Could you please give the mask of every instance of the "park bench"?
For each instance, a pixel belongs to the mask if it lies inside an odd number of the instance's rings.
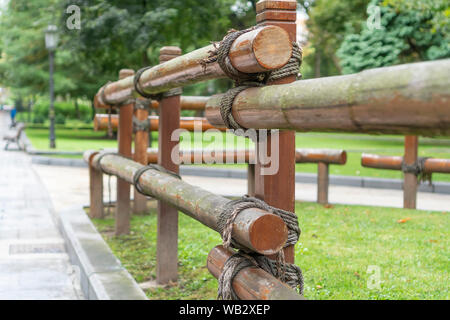
[[[6,142],[4,149],[4,150],[8,150],[8,147],[10,143],[16,143],[19,149],[20,150],[24,150],[24,148],[21,142],[21,136],[25,128],[26,127],[24,123],[19,123],[15,126],[17,130],[10,132],[11,133],[5,135],[3,138]]]
[[[239,299],[303,299],[301,295],[282,283],[279,273],[262,268],[262,264],[244,268],[233,277],[223,278],[231,267],[229,262],[236,258],[229,246],[230,236],[236,245],[244,247],[256,257],[264,258],[272,264],[284,252],[285,266],[297,271],[294,262],[295,229],[289,221],[276,214],[283,209],[289,217],[296,220],[296,215],[288,215],[295,207],[295,131],[321,131],[354,133],[450,135],[449,85],[450,60],[446,60],[409,64],[365,71],[358,74],[296,81],[297,66],[289,65],[295,74],[286,72],[285,66],[295,60],[296,18],[297,1],[274,1],[262,0],[257,3],[257,20],[260,27],[243,33],[231,33],[221,43],[181,55],[181,49],[174,47],[163,47],[160,51],[160,64],[134,72],[128,68],[119,71],[119,80],[102,86],[94,99],[94,106],[117,110],[118,154],[93,151],[85,152],[84,159],[89,163],[90,185],[90,216],[100,218],[103,214],[103,173],[118,177],[115,219],[115,235],[129,233],[131,185],[140,192],[135,194],[143,197],[150,196],[158,200],[156,283],[165,284],[177,280],[178,248],[178,210],[223,235],[223,246],[214,247],[208,255],[207,268],[218,279],[221,289],[226,280]],[[186,183],[177,176],[179,165],[172,162],[171,153],[180,141],[172,141],[172,134],[180,127],[181,87],[208,80],[223,78],[238,80],[273,70],[268,81],[251,88],[240,88],[210,97],[206,102],[205,115],[209,125],[219,128],[275,129],[266,141],[269,151],[275,144],[275,132],[279,132],[279,171],[271,175],[264,175],[265,164],[258,160],[249,179],[254,185],[254,196],[265,201],[261,207],[245,204],[244,209],[237,208],[236,202]],[[138,95],[158,102],[149,101],[148,105],[159,110],[157,122],[159,143],[157,161],[159,166],[148,166],[148,142],[149,126],[132,127],[135,122],[149,122],[149,107],[143,107]],[[290,286],[302,288],[299,273],[294,284],[284,279]],[[216,52],[231,44],[227,52],[221,52],[219,61]],[[232,207],[234,220],[227,213]],[[132,152],[133,128],[135,148]]]

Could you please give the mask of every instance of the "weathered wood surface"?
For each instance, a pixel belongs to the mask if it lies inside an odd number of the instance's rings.
[[[404,198],[404,208],[411,209],[416,209],[417,195],[418,180],[416,175],[408,172],[404,172],[403,194]],[[404,150],[405,148],[404,157],[404,161],[406,165],[413,165],[417,162],[418,156],[418,136],[406,136],[405,141]]]
[[[103,190],[103,174],[100,170],[96,170],[92,165],[92,160],[94,156],[98,154],[98,151],[89,151],[84,152],[83,157],[85,161],[88,165],[89,171],[89,192],[90,202],[89,215],[91,218],[95,218],[100,219],[104,217]]]
[[[149,146],[149,130],[137,130],[134,135],[134,152],[133,156],[133,160],[144,165],[148,164],[147,155],[147,150]],[[133,209],[134,214],[141,214],[146,213],[147,209],[147,197],[138,192],[135,187],[133,190],[134,194]],[[133,112],[136,119],[140,121],[145,121],[149,115],[149,111],[146,109],[137,109]]]
[[[233,105],[233,114],[238,123],[246,128],[289,129],[304,131],[355,132],[397,134],[450,135],[450,76],[450,58],[436,61],[415,63],[367,70],[356,74],[298,81],[290,84],[247,89],[239,94]],[[206,109],[206,117],[213,126],[224,126],[219,110],[220,94],[209,98]]]
[[[166,284],[170,282],[176,282],[178,277],[178,209],[162,199],[158,201],[157,230],[156,271],[156,281],[160,284]],[[179,174],[179,166],[172,161],[171,153],[174,148],[178,150],[179,141],[172,139],[172,135],[174,131],[180,128],[180,95],[162,98],[159,105],[158,147],[158,164],[166,169]],[[181,55],[181,49],[177,47],[164,47],[160,49],[160,64],[173,59]]]
[[[218,151],[196,150],[180,150],[179,153],[180,155],[178,159],[177,163],[182,164],[197,164],[201,163],[205,164],[222,163],[228,163],[243,164],[248,163],[254,161],[254,152],[247,150],[226,150]],[[148,163],[157,163],[158,151],[155,149],[148,149],[147,151]]]
[[[297,293],[292,289],[262,269],[257,267],[249,267],[241,270],[236,276],[232,284],[234,290],[241,300],[305,300],[305,298]],[[222,246],[217,246],[210,251],[207,260],[207,268],[214,277],[219,278],[223,270],[224,265],[226,261],[232,254],[229,250],[227,250]]]
[[[233,44],[229,54],[230,61],[236,69],[244,73],[263,72],[280,68],[287,63],[292,53],[292,45],[287,34],[283,29],[271,26],[254,30],[239,37]],[[217,62],[205,65],[203,61],[209,57],[214,46],[210,45],[153,67],[143,72],[139,82],[141,88],[148,94],[157,94],[175,88],[207,80],[227,77]],[[111,83],[104,87],[104,102],[100,94],[101,88],[95,99],[95,103],[106,104],[120,104],[135,95],[133,77],[129,77],[122,80]]]
[[[221,131],[226,131],[226,128],[222,127],[218,128],[211,125],[206,118],[198,117],[180,117],[180,128],[190,131],[194,131],[197,127],[202,131],[213,129]],[[109,120],[107,114],[96,114],[94,118],[94,131],[104,131],[108,130],[108,124]],[[159,131],[159,116],[149,116],[148,118],[150,121],[150,131]],[[118,115],[111,115],[111,127],[113,130],[117,130],[118,124]]]
[[[145,172],[141,177],[139,182],[144,191],[165,202],[169,203],[181,211],[212,229],[218,231],[217,223],[220,213],[220,208],[231,200],[214,194],[180,180],[170,175],[152,169]],[[263,254],[275,254],[284,245],[287,239],[287,228],[284,222],[279,217],[259,209],[245,209],[238,215],[233,226],[233,237],[237,242],[254,251]],[[134,174],[142,165],[131,160],[115,155],[105,155],[101,160],[101,168],[98,162],[99,154],[92,159],[93,166],[99,170],[104,169],[106,173],[114,175],[131,183]]]
[[[184,110],[204,110],[209,97],[201,96],[181,96],[181,109]],[[95,108],[100,109],[106,109],[114,106],[109,105],[102,103],[101,102],[99,99],[95,100]],[[156,100],[152,100],[150,105],[149,106],[153,109],[158,109],[159,107],[159,102]],[[140,99],[145,100],[142,97],[138,99]]]
[[[320,204],[327,204],[328,202],[329,179],[329,165],[325,163],[319,161],[318,166],[318,177],[317,186],[318,190],[317,195],[317,202]]]
[[[403,156],[382,156],[373,154],[369,154],[363,153],[361,159],[361,163],[363,167],[364,167],[393,170],[401,170],[403,160]],[[440,159],[428,158],[424,163],[424,173],[450,173],[450,159]]]
[[[115,235],[129,234],[130,230],[130,223],[131,205],[130,201],[131,187],[129,183],[122,179],[117,179],[117,200],[115,218]],[[124,105],[119,111],[118,138],[118,153],[123,156],[128,157],[132,157],[132,143],[133,127],[132,120],[134,108],[134,102]],[[134,71],[130,69],[122,69],[119,73],[119,80],[133,75]]]
[[[179,160],[180,164],[185,164],[202,163],[206,164],[221,163],[230,163],[243,164],[248,163],[255,164],[255,154],[254,150],[195,150],[179,150],[180,155]],[[323,149],[295,149],[295,163],[315,163],[338,164],[342,165],[346,163],[347,158],[346,151],[341,150]],[[157,149],[147,149],[148,163],[157,163]]]
[[[347,155],[346,151],[342,150],[326,149],[296,149],[296,163],[321,163],[334,164],[338,164],[342,165],[346,163],[347,159]]]
[[[278,144],[279,152],[282,156],[278,158],[278,173],[270,175],[261,175],[263,164],[257,163],[255,167],[255,196],[265,201],[272,206],[289,211],[295,211],[295,131],[280,131],[278,141],[273,141],[273,136],[269,135],[267,139],[268,153],[272,152],[272,144]],[[296,10],[297,4],[296,0],[286,0],[280,1],[266,0],[262,0],[257,3],[256,11],[257,15],[257,23],[261,26],[273,26],[281,28],[288,34],[289,40],[292,43],[297,40]],[[292,75],[281,79],[269,82],[268,85],[278,85],[290,83],[296,81],[296,75]],[[294,246],[288,246],[284,251],[286,261],[290,263],[295,263]]]

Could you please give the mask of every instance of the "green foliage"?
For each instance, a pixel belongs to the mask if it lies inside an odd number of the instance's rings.
[[[55,124],[60,124],[64,125],[66,120],[65,121],[65,117],[61,114],[57,114],[55,117]]]
[[[55,119],[60,116],[60,119],[77,119],[78,115],[76,111],[72,102],[57,101],[54,105],[55,111]],[[32,110],[32,114],[34,118],[38,117],[38,119],[45,118],[43,119],[48,119],[49,109],[49,102],[44,100],[35,104]],[[79,108],[79,114],[81,120],[91,122],[91,108],[88,106],[80,103]],[[43,123],[41,122],[34,122],[37,123]]]
[[[192,0],[160,0],[133,2],[122,0],[109,1],[93,0],[61,0],[61,9],[73,3],[82,9],[82,25],[81,30],[70,30],[64,29],[64,45],[78,61],[89,67],[81,72],[80,76],[89,82],[95,83],[95,90],[88,93],[91,97],[105,81],[117,79],[118,71],[122,68],[131,68],[136,70],[149,65],[159,64],[159,49],[164,46],[172,45],[179,46],[185,53],[203,46],[208,45],[211,40],[220,40],[231,27],[238,28],[245,28],[255,23],[255,14],[251,6],[247,6],[247,1],[224,0],[216,1]],[[206,94],[205,86],[197,85],[185,90],[190,94]],[[214,82],[213,89],[223,87],[223,82]],[[62,16],[60,25],[65,23],[66,16]],[[229,86],[227,81],[225,87]],[[232,8],[236,3],[237,7]]]
[[[436,17],[443,13],[444,6],[433,7],[428,10],[421,10],[410,6],[402,5],[403,1],[393,1],[372,0],[367,10],[379,5],[381,17],[380,28],[372,28],[365,23],[360,33],[348,35],[343,42],[337,54],[341,60],[341,64],[344,73],[353,73],[366,69],[416,61],[431,60],[450,57],[449,35],[434,22]],[[421,2],[429,2],[425,0]]]
[[[306,78],[340,74],[341,72],[339,61],[335,54],[337,50],[347,34],[359,32],[360,28],[360,22],[366,17],[366,7],[369,0],[340,1],[330,0],[303,1],[299,1],[309,16],[307,23],[309,34],[308,39],[310,48],[309,52],[305,52],[305,63],[308,67],[306,69],[302,67],[302,72]]]
[[[41,114],[34,114],[32,122],[35,124],[43,124],[48,117],[45,116]]]
[[[44,31],[49,23],[57,25],[60,38],[59,45],[55,55],[55,92],[59,99],[68,100],[78,98],[91,100],[100,87],[108,81],[117,79],[118,71],[122,68],[137,69],[158,63],[159,50],[162,46],[177,45],[185,52],[207,45],[212,40],[220,40],[230,28],[245,28],[255,23],[255,1],[233,0],[208,1],[200,0],[145,0],[137,2],[122,0],[107,1],[95,0],[10,0],[5,6],[0,17],[0,85],[11,88],[14,96],[30,99],[34,96],[48,96],[48,79],[49,75],[48,54],[44,42]],[[221,80],[206,86],[202,84],[186,88],[187,94],[203,94],[224,90],[230,86],[229,82]],[[81,29],[70,30],[65,26],[70,14],[66,13],[66,8],[70,5],[78,5],[81,10]]]

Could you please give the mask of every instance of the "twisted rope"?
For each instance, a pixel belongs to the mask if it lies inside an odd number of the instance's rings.
[[[151,105],[151,99],[141,100],[143,99],[135,99],[134,110],[143,110],[150,111]]]
[[[141,167],[134,173],[133,178],[133,184],[137,191],[142,194],[144,195],[148,195],[141,187],[139,181],[140,178],[146,171],[151,170],[156,170],[170,175],[176,178],[181,180],[181,179],[180,175],[165,168],[159,165],[155,164],[149,164],[149,165]],[[154,196],[152,195],[150,194],[150,196]]]
[[[229,53],[233,43],[238,37],[244,34],[254,30],[262,26],[256,26],[254,27],[239,31],[233,29],[229,30],[226,36],[218,43],[213,43],[214,49],[209,51],[210,55],[207,59],[203,59],[202,62],[204,69],[206,69],[207,65],[212,63],[217,62],[224,73],[230,78],[239,84],[245,81],[253,81],[260,82],[265,81],[268,75],[268,72],[248,74],[241,72],[233,66],[229,57]]]
[[[293,42],[293,50],[292,55],[287,64],[281,68],[267,73],[254,74],[250,75],[242,73],[232,67],[231,62],[231,72],[228,68],[227,60],[230,46],[229,41],[234,40],[242,34],[255,29],[251,28],[243,31],[234,32],[226,36],[220,45],[217,55],[217,61],[226,74],[235,81],[235,87],[229,90],[221,97],[220,104],[220,113],[224,123],[228,129],[238,130],[239,129],[246,130],[247,128],[243,127],[237,123],[232,114],[232,107],[235,99],[240,92],[252,87],[260,87],[266,85],[266,83],[278,80],[290,76],[295,75],[297,80],[300,78],[299,69],[302,63],[302,50],[297,42]]]
[[[182,93],[182,88],[174,88],[164,92],[156,94],[149,94],[144,91],[140,84],[140,78],[143,73],[152,67],[148,66],[140,69],[136,72],[133,79],[134,87],[135,91],[140,95],[145,98],[155,100],[161,100],[161,99],[173,96],[181,95]]]
[[[428,181],[431,185],[432,179],[432,174],[430,173],[425,173],[425,163],[428,158],[429,160],[429,157],[418,157],[417,161],[414,163],[410,165],[406,164],[404,160],[402,162],[401,166],[401,170],[405,173],[409,173],[413,174],[418,177],[419,182],[420,181]]]
[[[219,216],[217,225],[223,240],[223,245],[226,249],[232,246],[241,249],[232,239],[231,235],[234,221],[239,213],[246,209],[253,208],[262,209],[278,216],[284,221],[288,229],[288,238],[284,247],[295,245],[300,237],[301,231],[298,224],[298,219],[295,213],[273,207],[257,198],[246,195],[239,199],[233,200],[225,204]]]
[[[239,199],[230,201],[223,207],[218,220],[217,226],[222,237],[223,241],[223,246],[227,249],[231,247],[240,249],[239,253],[227,260],[224,270],[219,280],[219,289],[218,294],[223,300],[236,299],[237,297],[232,289],[231,284],[236,274],[243,268],[253,265],[260,267],[277,278],[303,293],[303,276],[300,268],[293,264],[286,263],[283,250],[278,251],[276,262],[264,256],[256,254],[247,254],[243,252],[249,250],[240,246],[232,239],[232,234],[233,224],[239,213],[246,209],[253,208],[258,208],[267,211],[280,217],[285,223],[288,229],[288,238],[283,248],[296,244],[299,238],[301,233],[298,223],[298,219],[295,213],[273,207],[259,199],[247,195]],[[253,257],[250,262],[244,260],[249,260],[249,256]]]
[[[223,270],[218,280],[218,299],[225,300],[239,300],[238,296],[234,290],[232,284],[234,279],[239,272],[245,268],[250,267],[258,267],[262,269],[277,278],[281,277],[276,263],[263,255],[251,254],[247,254],[241,251],[239,251],[228,258],[224,265]],[[299,293],[303,295],[304,289],[304,282],[302,272],[300,268],[293,264],[285,263],[284,282]]]
[[[138,131],[148,131],[150,127],[150,119],[140,120],[136,117],[134,115],[132,119],[133,127],[133,132],[135,133]]]

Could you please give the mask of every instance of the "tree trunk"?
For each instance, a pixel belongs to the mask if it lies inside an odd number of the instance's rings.
[[[321,52],[318,50],[317,49],[315,56],[315,78],[319,78],[321,75],[320,68],[321,70]]]
[[[80,113],[79,108],[78,101],[76,98],[74,101],[75,110],[76,114],[76,118],[79,119],[80,119]]]

